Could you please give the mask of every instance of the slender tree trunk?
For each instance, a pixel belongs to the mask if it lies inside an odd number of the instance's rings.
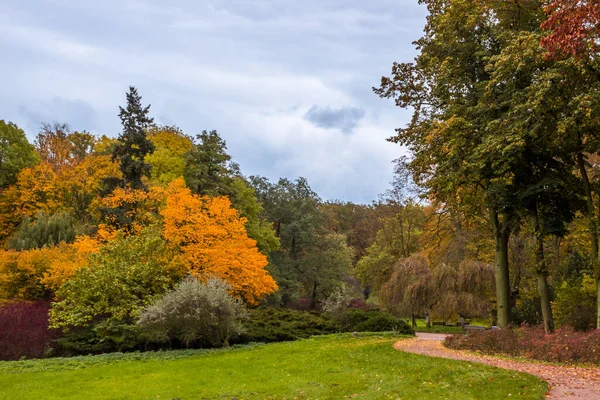
[[[429,328],[431,327],[431,323],[430,312],[427,312],[426,317],[426,327]]]
[[[495,238],[496,245],[495,252],[495,267],[496,292],[497,314],[497,322],[499,327],[504,328],[508,326],[511,320],[510,290],[508,244],[510,233],[509,223],[512,216],[503,213],[502,223],[499,219],[498,213],[490,208],[490,219]]]
[[[317,289],[319,285],[320,284],[316,281],[314,281],[313,284],[313,288],[311,300],[311,309],[314,310],[316,309],[316,305]]]
[[[530,212],[531,219],[534,230],[534,237],[536,245],[535,255],[536,263],[536,269],[537,287],[540,298],[540,302],[542,313],[544,328],[546,333],[552,332],[554,328],[554,324],[549,293],[548,280],[549,271],[548,270],[544,252],[543,234],[541,230],[537,213],[537,206],[534,205]]]
[[[598,256],[598,229],[596,219],[596,214],[593,202],[592,192],[588,174],[586,169],[584,155],[581,153],[577,153],[577,161],[580,173],[583,183],[586,201],[587,215],[589,226],[593,265],[596,272],[597,302],[597,329],[600,329],[600,280]]]
[[[411,313],[411,317],[412,327],[415,328],[416,328],[416,321],[415,314],[413,313]]]

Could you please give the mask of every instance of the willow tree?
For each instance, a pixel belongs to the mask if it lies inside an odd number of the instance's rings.
[[[416,317],[428,313],[431,308],[434,295],[433,275],[426,258],[420,255],[414,255],[414,256],[399,260],[394,267],[390,278],[381,288],[380,293],[380,298],[387,309],[393,313],[402,317],[410,317],[413,327],[416,326]]]

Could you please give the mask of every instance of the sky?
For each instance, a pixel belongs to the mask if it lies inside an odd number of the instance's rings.
[[[118,112],[130,84],[138,88],[144,104],[151,104],[151,115],[159,125],[176,125],[191,136],[215,128],[226,141],[229,153],[245,175],[262,175],[270,179],[306,177],[312,188],[324,199],[369,203],[388,188],[393,172],[392,160],[406,153],[401,147],[384,140],[409,121],[411,112],[394,107],[392,100],[380,100],[372,91],[383,75],[389,75],[393,62],[409,62],[417,55],[412,42],[421,36],[427,10],[415,0],[108,0],[0,0],[0,74],[1,78],[0,118],[18,124],[32,141],[42,123],[68,123],[71,128],[116,137],[121,130]]]

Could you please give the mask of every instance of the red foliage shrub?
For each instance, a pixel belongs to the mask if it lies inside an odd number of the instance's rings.
[[[452,335],[445,340],[444,345],[450,348],[477,351],[487,354],[495,354],[500,353],[518,356],[522,356],[545,361],[571,363],[575,362],[600,364],[600,331],[596,330],[588,332],[577,332],[569,328],[557,329],[553,334],[545,334],[542,327],[525,327],[520,328],[482,331],[473,331],[466,334]]]
[[[34,302],[30,303],[15,303],[0,307],[0,360],[16,360],[23,357],[30,358],[37,358],[44,357],[52,341],[59,337],[58,331],[48,329],[48,312],[51,305],[47,302]]]
[[[348,304],[348,308],[357,309],[366,310],[368,307],[365,301],[362,299],[361,299],[354,298],[350,300]]]

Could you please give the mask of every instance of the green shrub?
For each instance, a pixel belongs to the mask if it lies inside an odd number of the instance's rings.
[[[337,322],[326,314],[313,311],[303,311],[281,308],[258,308],[250,311],[250,317],[245,324],[246,332],[233,339],[232,342],[237,343],[290,341],[314,336],[339,332],[339,326]],[[379,332],[396,330],[399,334],[414,334],[412,328],[405,322],[386,313],[375,310],[366,311],[360,310],[348,310],[348,323],[343,330],[349,332]]]
[[[239,343],[262,342],[270,342],[289,341],[317,335],[333,333],[337,331],[336,326],[333,321],[322,314],[312,311],[303,311],[281,308],[259,308],[250,310],[249,319],[245,324],[246,331],[242,334],[232,340],[232,342]]]
[[[231,287],[225,281],[218,279],[210,279],[204,284],[193,277],[188,277],[173,290],[142,311],[138,319],[137,324],[141,331],[150,341],[162,343],[169,341],[176,340],[188,347],[193,343],[205,347],[215,347],[227,345],[232,335],[240,334],[243,330],[241,322],[247,315],[245,307],[241,301],[232,297],[229,293]]]
[[[414,334],[413,330],[406,321],[393,316],[387,313],[377,310],[351,310],[348,315],[348,322],[347,331],[366,332],[376,332],[395,331],[401,334]]]
[[[580,279],[562,283],[556,291],[556,299],[553,305],[553,309],[556,323],[560,326],[570,326],[579,331],[586,331],[595,327],[597,310],[596,295],[596,281],[591,275],[585,274]]]
[[[137,350],[142,348],[142,342],[140,338],[139,332],[136,326],[122,321],[101,320],[95,321],[84,327],[74,327],[63,333],[62,337],[57,340],[52,355],[55,356],[72,356],[90,354],[96,354]]]
[[[144,230],[141,234],[128,237],[120,236],[89,258],[89,265],[77,271],[75,277],[65,283],[56,294],[58,301],[52,304],[50,321],[52,327],[68,329],[75,327],[85,327],[97,320],[107,320],[117,323],[124,322],[131,325],[141,309],[153,302],[154,298],[167,292],[178,278],[176,271],[169,268],[169,261],[173,258],[167,245],[155,226]]]

